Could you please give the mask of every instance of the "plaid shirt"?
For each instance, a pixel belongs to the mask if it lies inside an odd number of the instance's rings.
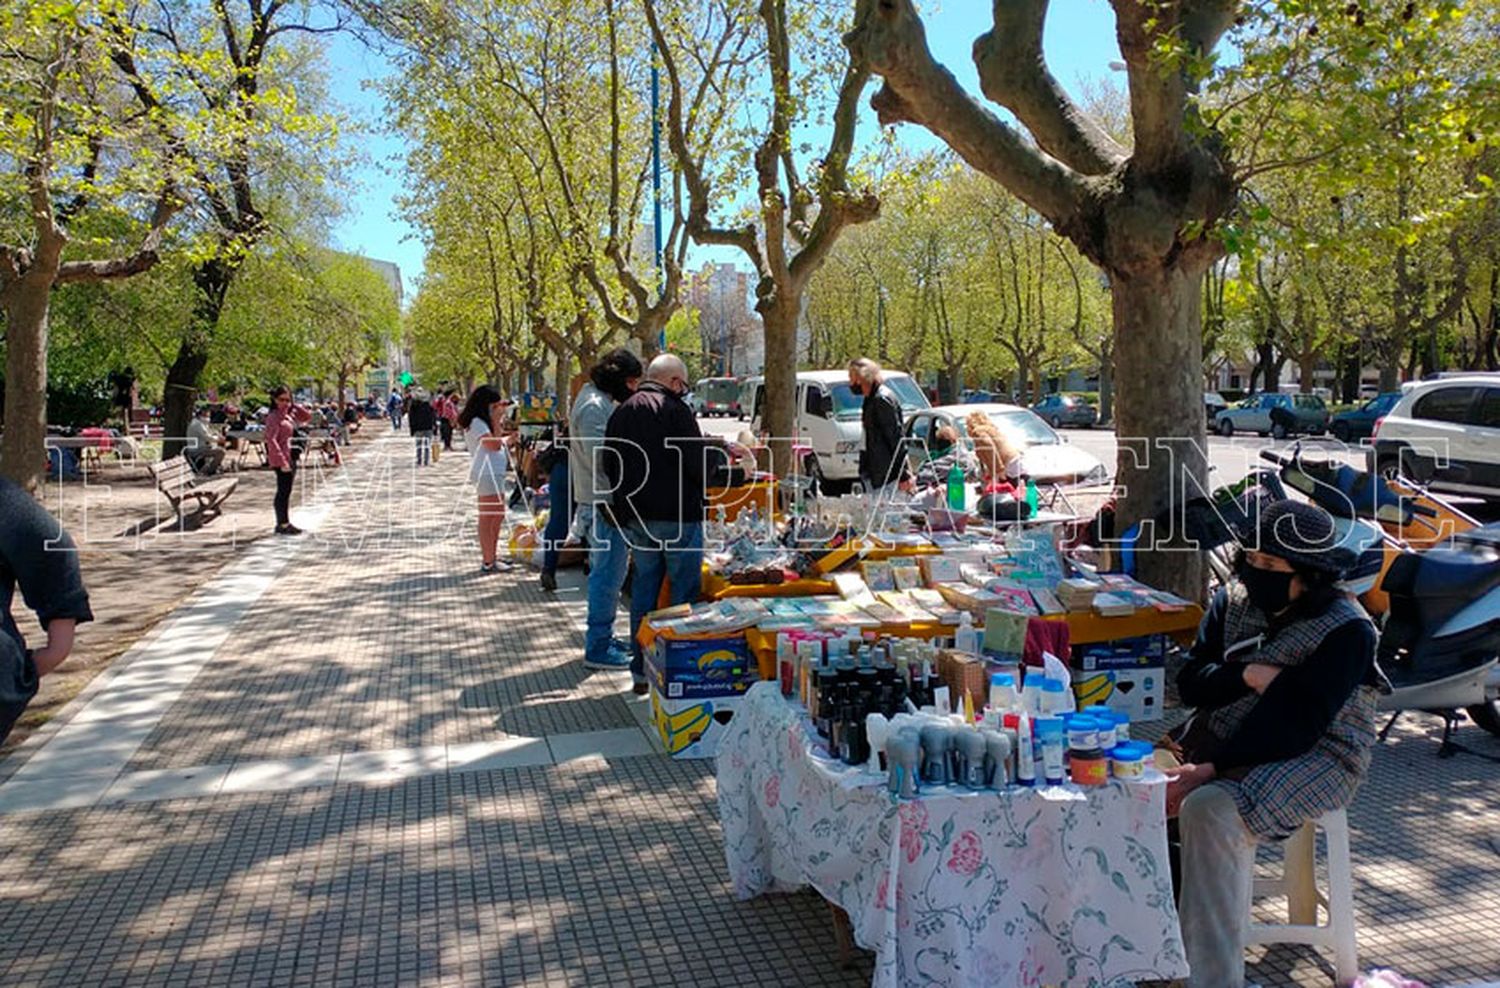
[[[1376,689],[1361,685],[1349,696],[1322,737],[1306,753],[1290,759],[1254,766],[1240,780],[1217,780],[1214,784],[1229,788],[1247,828],[1261,839],[1285,839],[1305,822],[1350,804],[1369,766],[1371,748],[1375,739]],[[1363,609],[1346,597],[1340,597],[1322,613],[1285,626],[1242,660],[1286,667],[1298,665],[1314,652],[1326,634],[1350,621],[1370,621]],[[1224,632],[1225,644],[1242,641],[1267,631],[1266,617],[1250,603],[1244,587],[1236,581],[1229,586]],[[1211,713],[1207,725],[1217,737],[1228,738],[1259,699],[1259,694],[1251,694]]]

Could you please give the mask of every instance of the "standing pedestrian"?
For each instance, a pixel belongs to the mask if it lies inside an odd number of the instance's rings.
[[[578,392],[570,413],[569,470],[575,508],[574,531],[590,544],[584,667],[596,669],[628,669],[631,663],[629,644],[613,636],[614,625],[629,562],[629,549],[624,538],[597,507],[612,497],[607,483],[596,483],[596,457],[605,438],[608,422],[616,407],[633,393],[644,371],[638,357],[624,347],[605,354],[590,371],[590,379]]]
[[[418,467],[430,465],[431,461],[433,435],[436,419],[435,411],[425,390],[419,388],[412,392],[407,417],[409,431],[415,442],[415,462]]]
[[[452,441],[454,430],[454,425],[458,416],[459,408],[456,398],[456,393],[451,389],[439,394],[439,404],[435,405],[441,441],[444,451],[452,451]]]
[[[72,650],[76,625],[93,619],[74,544],[67,532],[31,495],[9,480],[0,478],[0,548],[0,742],[4,740],[38,689],[39,680],[60,665]],[[46,636],[46,645],[28,650],[25,639],[10,610],[18,584],[25,604],[33,611]]]
[[[671,604],[694,602],[700,597],[703,554],[704,482],[704,439],[693,411],[683,399],[689,389],[686,366],[676,355],[662,354],[651,360],[640,388],[618,407],[608,422],[602,468],[611,481],[611,511],[632,549],[635,565],[630,608],[632,637],[630,668],[634,693],[644,694],[647,690],[642,653],[636,633],[645,614],[656,609],[664,577],[668,580]]]
[[[403,405],[402,397],[399,391],[393,388],[386,404],[386,409],[393,431],[398,431],[401,425]]]
[[[509,450],[511,438],[504,430],[504,418],[508,404],[494,387],[483,384],[470,395],[458,419],[460,426],[465,430],[466,446],[471,459],[470,479],[476,486],[478,501],[478,536],[481,554],[481,572],[488,573],[510,569],[509,564],[497,559],[497,546],[505,515],[504,482],[510,466]]]
[[[859,458],[859,475],[868,491],[878,492],[893,484],[907,481],[905,458],[902,454],[901,439],[903,415],[899,400],[893,391],[884,384],[883,370],[879,364],[867,358],[857,358],[848,365],[850,387],[855,393],[863,396],[861,415],[863,434],[863,445]]]
[[[276,520],[276,533],[283,535],[300,535],[302,530],[291,524],[289,517],[289,507],[297,463],[301,451],[293,446],[295,427],[311,422],[311,412],[294,402],[287,386],[279,386],[270,393],[272,408],[265,420],[264,441],[268,465],[276,473],[276,492],[273,502]]]
[[[566,426],[560,423],[556,429],[554,441],[540,456],[541,464],[548,477],[549,510],[548,518],[543,534],[543,562],[540,579],[541,589],[545,592],[556,591],[556,572],[562,548],[568,538],[572,513],[572,503]]]

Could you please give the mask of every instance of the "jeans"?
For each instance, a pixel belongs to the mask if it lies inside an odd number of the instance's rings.
[[[393,431],[398,431],[401,423],[401,414],[398,410],[394,410],[389,413],[389,417]]]
[[[1179,906],[1185,950],[1191,970],[1189,988],[1243,988],[1245,981],[1244,963],[1245,925],[1251,900],[1256,842],[1242,821],[1231,793],[1221,785],[1208,784],[1194,790],[1183,800],[1178,819],[1181,841],[1182,888]]]
[[[630,556],[628,543],[622,534],[607,523],[600,512],[594,511],[590,537],[590,571],[588,579],[587,624],[585,647],[585,659],[602,659],[607,656],[612,638],[621,589],[625,579]]]
[[[416,447],[416,466],[422,466],[430,465],[433,436],[431,430],[427,431],[420,431],[413,433]]]
[[[275,471],[276,479],[276,491],[273,502],[277,527],[289,525],[289,506],[295,474],[293,467],[285,470],[279,469]]]
[[[655,521],[636,521],[628,524],[626,528],[636,563],[636,568],[631,597],[631,674],[636,680],[644,676],[643,656],[635,634],[644,615],[657,609],[663,577],[669,581],[671,605],[697,601],[701,594],[701,575],[703,559],[703,527],[701,522]]]
[[[439,421],[439,432],[444,450],[447,451],[452,451],[453,423],[446,418]]]
[[[548,520],[543,533],[544,556],[542,570],[546,573],[555,573],[561,546],[567,539],[572,512],[571,491],[566,457],[559,457],[550,470],[548,482],[550,501]]]

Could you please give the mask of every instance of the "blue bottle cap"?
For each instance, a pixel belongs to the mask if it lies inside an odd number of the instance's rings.
[[[1014,687],[1015,683],[1014,677],[1008,673],[997,672],[991,675],[990,679],[991,685]]]

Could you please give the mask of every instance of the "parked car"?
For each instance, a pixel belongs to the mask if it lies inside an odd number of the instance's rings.
[[[963,403],[992,403],[998,400],[997,396],[992,392],[984,390],[964,390],[960,395],[960,401]]]
[[[1214,429],[1221,436],[1229,437],[1238,432],[1252,432],[1281,439],[1291,434],[1304,432],[1321,436],[1328,427],[1328,411],[1322,399],[1312,394],[1261,393],[1247,397],[1235,406],[1217,413],[1214,420]],[[1293,415],[1294,420],[1287,424],[1273,420],[1272,411],[1279,408]]]
[[[847,369],[798,372],[796,376],[795,417],[796,438],[812,450],[803,466],[806,473],[816,477],[823,490],[858,479],[859,452],[863,441],[861,418],[863,397],[855,394],[849,386]],[[905,372],[886,370],[885,383],[896,394],[905,415],[931,406],[920,386]],[[747,407],[751,430],[758,434],[763,429],[762,412],[765,388],[763,377],[751,377],[744,382],[741,393],[751,398]]]
[[[1394,406],[1378,421],[1371,453],[1373,469],[1387,477],[1398,473],[1439,490],[1500,500],[1500,375],[1477,374],[1429,381],[1406,386]]]
[[[1204,397],[1205,410],[1208,423],[1212,426],[1217,413],[1230,407],[1228,403],[1218,392],[1205,392]]]
[[[704,416],[738,416],[740,412],[739,402],[740,384],[737,379],[729,377],[702,378],[694,385],[693,392],[698,398],[697,414]]]
[[[1333,436],[1343,442],[1354,442],[1370,437],[1373,433],[1376,422],[1393,408],[1401,397],[1401,392],[1386,392],[1371,399],[1358,407],[1335,414],[1330,421],[1330,430]]]
[[[908,443],[908,461],[914,473],[924,460],[928,447],[938,428],[944,425],[952,426],[966,444],[970,443],[967,433],[966,418],[976,411],[984,414],[1001,430],[1012,436],[1024,449],[1022,459],[1027,474],[1038,483],[1100,483],[1108,479],[1108,470],[1099,459],[1086,451],[1074,446],[1031,410],[1010,404],[990,403],[939,406],[914,412],[908,419],[905,432]]]
[[[1038,402],[1030,409],[1055,429],[1067,426],[1090,428],[1097,422],[1097,412],[1092,405],[1079,398],[1061,394],[1046,395]]]

